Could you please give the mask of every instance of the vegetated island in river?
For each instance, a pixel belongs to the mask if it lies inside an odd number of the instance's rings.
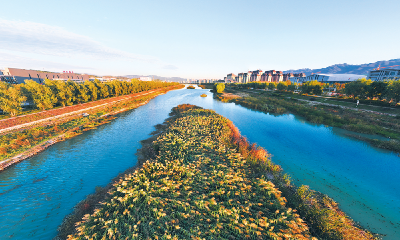
[[[296,187],[290,183],[290,178],[282,172],[281,167],[272,163],[269,154],[263,149],[249,143],[239,132],[232,122],[210,110],[205,110],[194,105],[183,104],[172,109],[171,116],[163,125],[157,126],[158,132],[143,145],[142,154],[148,158],[135,171],[127,174],[116,182],[100,204],[96,205],[93,211],[85,215],[76,225],[74,233],[69,233],[68,239],[318,239],[376,239],[371,233],[356,226],[353,221],[342,212],[334,201],[327,196],[311,190],[306,186]],[[72,221],[65,221],[70,227],[64,226],[60,229],[71,229]]]
[[[96,101],[88,103],[88,107],[74,111],[73,108],[62,114],[52,113],[50,118],[47,113],[34,113],[32,118],[30,115],[22,116],[23,120],[17,119],[2,119],[3,125],[10,120],[9,129],[3,128],[2,131],[7,130],[6,132],[2,132],[0,138],[0,171],[19,162],[37,154],[54,144],[81,134],[85,131],[93,129],[100,125],[107,123],[116,118],[116,114],[136,108],[147,103],[150,99],[174,89],[183,88],[185,85],[175,85],[166,87],[119,97],[106,99],[97,101],[101,103],[96,104]],[[24,121],[24,123],[10,125],[16,121]],[[42,119],[39,115],[43,115]]]
[[[358,109],[342,106],[342,102],[325,98],[296,94],[286,91],[267,91],[256,89],[248,89],[247,84],[227,84],[225,92],[220,94],[214,93],[214,97],[224,102],[233,102],[244,107],[255,110],[265,112],[281,114],[289,112],[302,117],[313,123],[324,124],[329,126],[342,128],[351,131],[360,133],[380,135],[387,138],[386,140],[365,137],[357,134],[347,134],[351,137],[370,143],[372,146],[400,153],[400,115],[388,114],[374,111]],[[204,86],[210,88],[209,84]],[[251,83],[256,86],[258,83]]]

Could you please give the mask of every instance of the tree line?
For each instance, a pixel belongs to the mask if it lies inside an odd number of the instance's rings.
[[[370,99],[376,99],[389,101],[393,100],[396,103],[400,101],[400,80],[375,81],[364,79],[360,79],[346,84],[344,91],[347,96],[352,96],[353,98],[357,98],[361,100]]]
[[[283,91],[285,90],[290,91],[294,91],[297,87],[298,86],[296,83],[292,83],[289,79],[288,81],[280,82],[279,83],[275,82],[259,82],[239,83],[234,83],[229,85],[230,87],[242,89],[249,89],[247,88],[260,89],[279,90]]]
[[[376,99],[396,102],[400,102],[400,80],[375,81],[364,79],[359,79],[345,84],[337,83],[330,84],[318,82],[317,80],[309,81],[299,84],[293,83],[290,81],[278,82],[261,82],[239,83],[228,84],[230,87],[242,89],[246,89],[250,88],[257,89],[264,89],[286,91],[294,91],[297,89],[304,94],[310,94],[321,95],[324,89],[331,88],[336,88],[337,91],[355,99],[365,100],[368,99]]]
[[[86,81],[83,83],[77,83],[71,80],[67,81],[53,80],[46,79],[42,85],[32,80],[25,80],[25,83],[15,85],[5,82],[0,81],[0,108],[4,113],[8,113],[12,116],[19,115],[22,111],[22,103],[28,103],[31,107],[43,110],[50,109],[59,106],[68,106],[76,104],[129,94],[176,85],[177,83],[169,83],[158,81],[140,81],[136,79],[129,81],[121,81],[115,80],[108,82],[101,82],[97,79],[93,81]]]

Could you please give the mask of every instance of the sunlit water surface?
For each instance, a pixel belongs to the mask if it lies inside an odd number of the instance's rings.
[[[208,109],[213,109],[218,113],[230,119],[251,142],[255,142],[269,151],[274,162],[282,166],[285,172],[290,174],[295,184],[307,184],[313,189],[327,194],[340,203],[340,207],[356,221],[375,232],[386,234],[385,239],[400,239],[400,158],[393,153],[376,149],[360,141],[345,137],[343,130],[308,123],[290,114],[276,116],[246,109],[231,103],[222,103],[214,100],[208,90],[197,89],[193,90],[183,89],[169,92],[152,100],[147,104],[136,109],[119,115],[118,119],[67,141],[56,144],[45,151],[0,173],[0,239],[51,239],[57,235],[57,227],[61,224],[64,217],[72,212],[74,206],[87,195],[94,192],[96,186],[104,186],[114,177],[128,168],[134,166],[137,161],[136,152],[141,146],[139,141],[148,138],[154,129],[154,125],[161,123],[167,118],[171,108],[183,103],[195,104]],[[203,98],[199,96],[205,92],[209,97]]]

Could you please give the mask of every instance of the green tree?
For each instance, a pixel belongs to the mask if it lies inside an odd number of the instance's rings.
[[[315,85],[313,88],[313,94],[317,95],[321,95],[322,93],[322,86],[320,85]]]
[[[369,85],[370,85],[372,81],[370,80],[363,79],[359,79],[352,82],[346,84],[345,87],[344,92],[345,90],[346,95],[353,96],[353,98],[356,98],[357,97],[361,99],[365,99],[370,95],[369,92],[370,88]]]
[[[277,86],[277,90],[282,91],[283,91],[287,89],[287,85],[285,83],[281,82],[279,82]]]
[[[388,84],[390,84],[386,81],[373,81],[369,86],[369,92],[368,97],[372,99],[372,98],[376,97],[380,100],[382,100],[387,94],[388,88]]]
[[[268,89],[270,90],[274,90],[276,88],[276,84],[272,82],[268,84]]]
[[[392,99],[396,105],[400,100],[400,80],[391,80],[388,85],[387,94],[388,98]]]
[[[321,95],[322,93],[322,84],[316,80],[312,80],[314,81],[308,81],[304,82],[301,86],[301,89],[302,93],[312,94]]]
[[[296,91],[296,85],[293,83],[287,86],[287,90],[293,92],[295,89]]]
[[[305,93],[308,94],[312,92],[312,88],[305,82],[306,83],[302,83],[301,87],[301,91],[304,95]]]
[[[14,116],[18,114],[22,111],[22,107],[21,106],[22,102],[26,101],[27,97],[23,95],[23,92],[21,88],[21,85],[11,85],[11,84],[0,81],[0,109],[4,112],[8,113],[12,116]]]

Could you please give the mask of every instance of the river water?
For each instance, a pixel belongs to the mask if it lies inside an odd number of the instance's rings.
[[[110,123],[66,141],[56,144],[38,155],[0,172],[0,239],[51,239],[56,236],[58,227],[66,215],[72,212],[74,206],[88,195],[95,191],[96,186],[104,186],[114,177],[128,168],[134,166],[137,161],[136,152],[141,146],[139,141],[148,138],[154,129],[154,125],[161,123],[167,118],[171,108],[183,103],[193,104],[209,109],[213,109],[218,113],[230,119],[251,142],[255,142],[269,151],[274,162],[282,166],[285,172],[290,174],[294,183],[309,185],[312,189],[323,192],[336,200],[344,211],[363,226],[375,232],[386,234],[385,239],[400,239],[400,159],[396,154],[374,148],[363,142],[346,137],[343,130],[308,123],[302,119],[289,114],[279,116],[253,111],[231,103],[222,103],[213,99],[208,90],[197,89],[193,90],[183,89],[168,92],[151,100],[148,104],[121,114]],[[199,96],[205,92],[209,97],[203,98]]]

